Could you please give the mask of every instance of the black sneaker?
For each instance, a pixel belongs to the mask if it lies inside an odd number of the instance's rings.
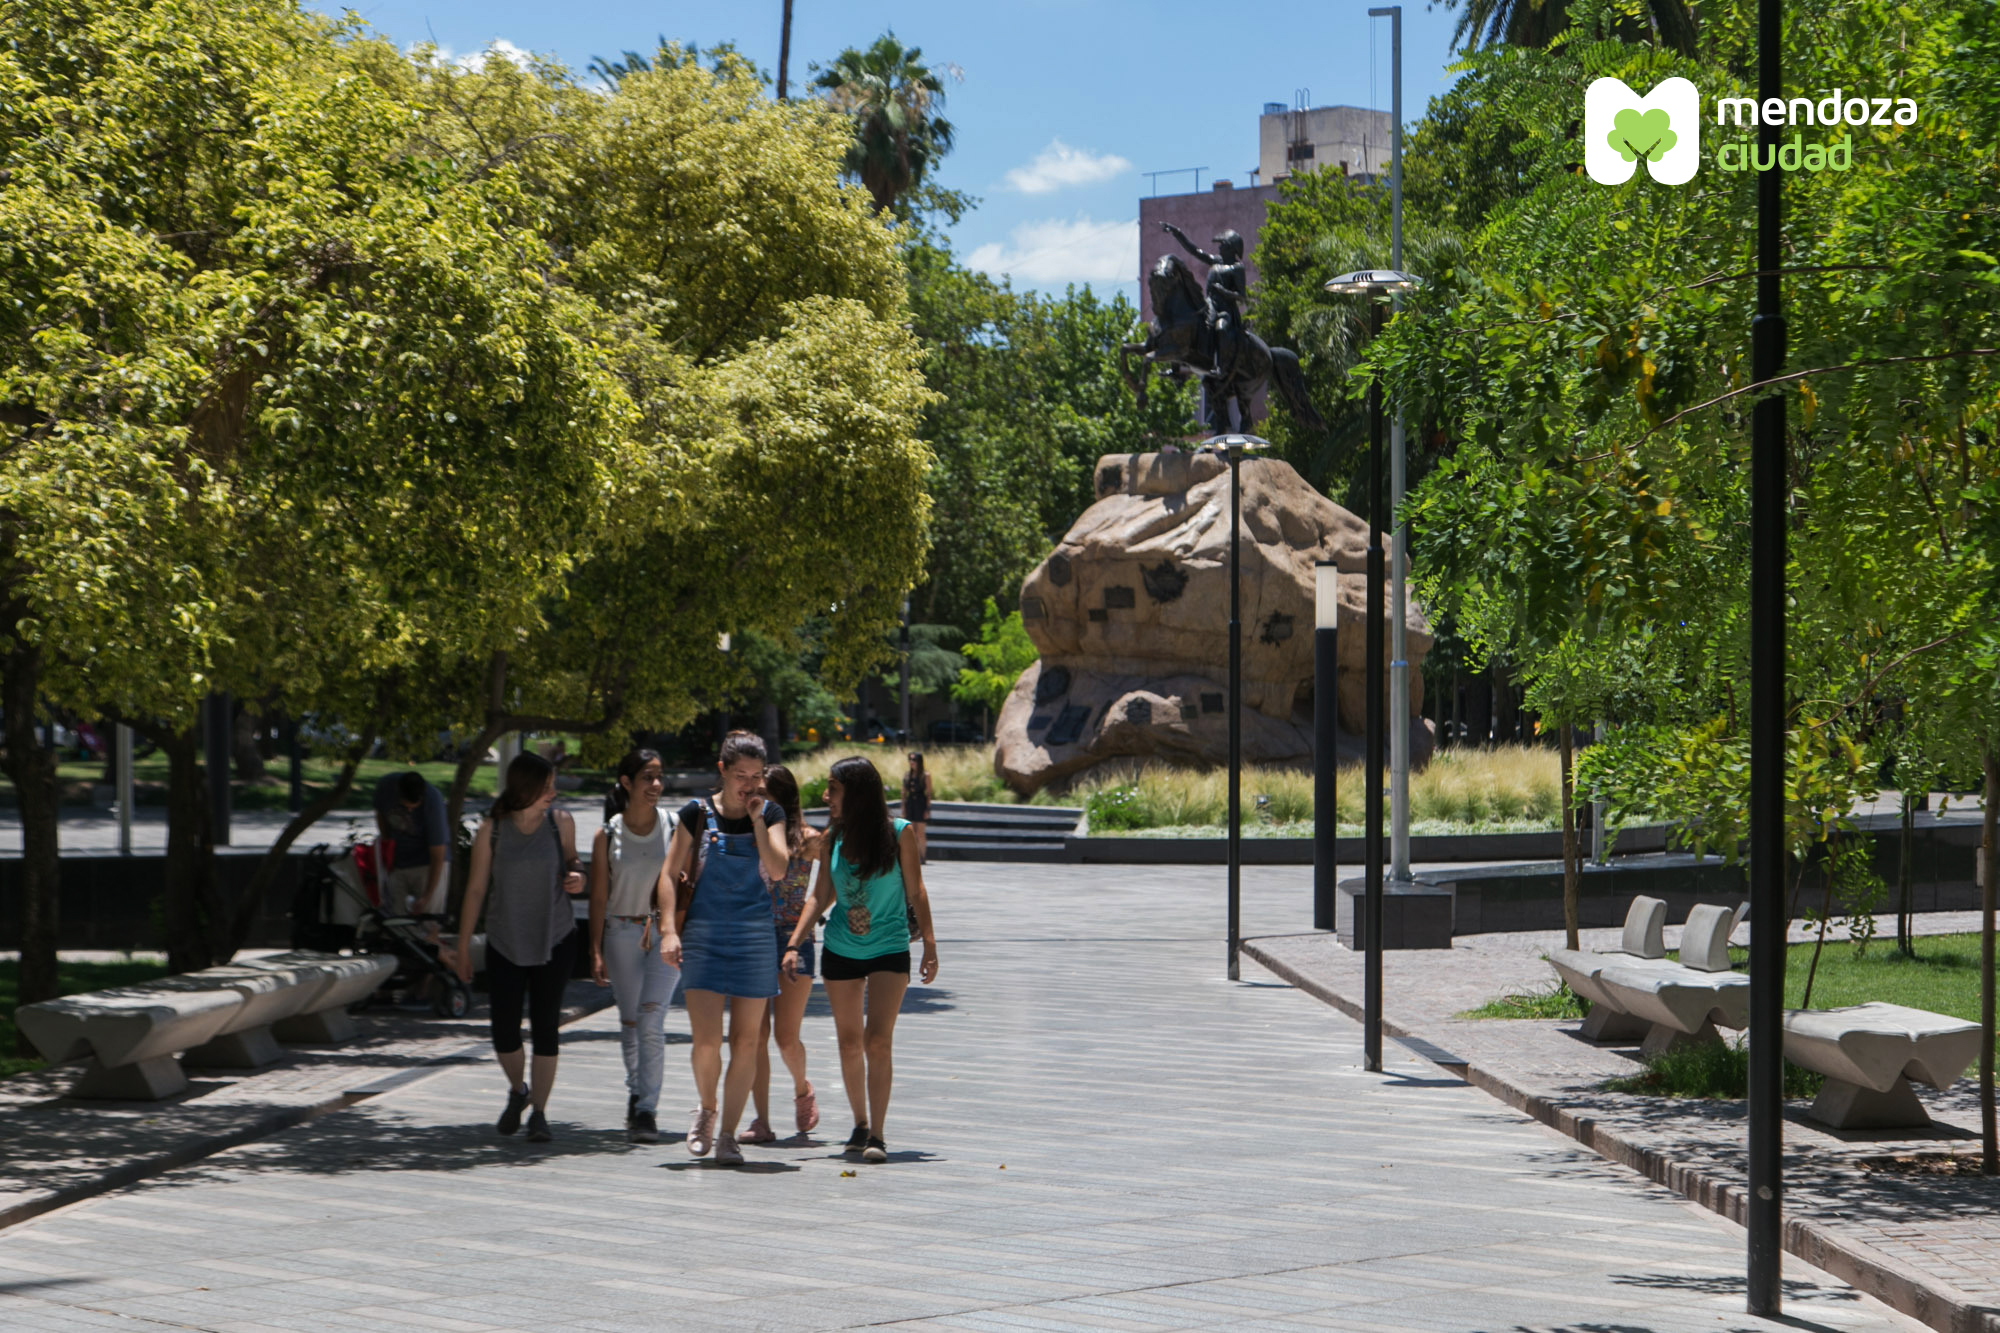
[[[628,1123],[627,1141],[637,1143],[657,1143],[659,1138],[657,1122],[654,1112],[634,1111]]]
[[[869,1136],[866,1141],[866,1145],[862,1153],[862,1160],[871,1163],[886,1163],[888,1156],[885,1142],[881,1137]]]
[[[528,1142],[539,1143],[551,1142],[553,1135],[551,1129],[542,1111],[537,1109],[530,1111],[528,1119],[528,1129],[525,1137]]]
[[[503,1136],[515,1134],[520,1127],[522,1116],[530,1101],[530,1095],[526,1089],[518,1088],[510,1091],[505,1109],[496,1124],[496,1131]]]
[[[870,1136],[866,1125],[857,1125],[847,1141],[843,1150],[844,1154],[851,1157],[861,1155],[870,1141]]]

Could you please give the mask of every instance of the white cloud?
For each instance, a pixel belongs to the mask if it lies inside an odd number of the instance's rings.
[[[1072,147],[1055,138],[1030,164],[1009,170],[1004,177],[1006,188],[1029,195],[1047,194],[1070,186],[1091,184],[1131,172],[1132,162],[1114,154],[1099,155]]]
[[[490,58],[504,59],[522,69],[530,68],[532,54],[507,39],[494,39],[482,50],[456,55],[447,47],[435,46],[433,59],[440,64],[447,64],[475,72],[482,71]]]
[[[1081,216],[1073,221],[1053,220],[1026,223],[1011,230],[1008,244],[989,243],[976,247],[967,258],[968,266],[997,276],[1008,275],[1017,281],[1036,286],[1062,285],[1071,282],[1131,282],[1137,279],[1139,252],[1138,223],[1132,220],[1097,222]]]

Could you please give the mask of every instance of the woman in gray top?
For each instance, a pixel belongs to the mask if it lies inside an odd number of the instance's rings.
[[[483,907],[487,907],[487,963],[492,1042],[509,1087],[508,1102],[495,1128],[504,1136],[515,1133],[530,1105],[527,1140],[544,1143],[553,1138],[544,1114],[556,1070],[563,991],[573,971],[577,932],[569,899],[585,891],[570,814],[551,808],[555,797],[554,766],[534,752],[524,752],[509,763],[503,792],[475,834],[459,938],[469,942]],[[528,1011],[533,1047],[532,1085],[523,1081],[522,1020],[524,1000]],[[471,949],[456,952],[458,976],[469,984],[472,970]]]

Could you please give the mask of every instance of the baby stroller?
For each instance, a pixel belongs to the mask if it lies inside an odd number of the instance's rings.
[[[470,989],[439,956],[439,948],[428,939],[428,924],[446,920],[437,914],[389,914],[382,905],[376,845],[361,843],[335,851],[323,843],[309,854],[292,910],[294,948],[394,956],[399,966],[376,993],[403,1003],[427,988],[432,1011],[441,1017],[460,1018],[469,1014],[473,1003]],[[484,936],[474,936],[470,943],[476,968],[482,961]]]

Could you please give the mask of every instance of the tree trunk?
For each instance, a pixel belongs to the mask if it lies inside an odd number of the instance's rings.
[[[56,950],[60,915],[59,792],[55,754],[41,744],[34,725],[42,664],[40,648],[25,642],[17,633],[13,639],[15,646],[0,659],[0,707],[4,707],[4,771],[15,786],[23,831],[23,855],[20,902],[18,1000],[24,1004],[55,998],[59,993]],[[24,1037],[17,1043],[21,1054],[34,1054]]]
[[[231,730],[233,774],[238,778],[253,781],[261,780],[266,774],[265,758],[258,744],[259,716],[246,704],[239,704],[233,717]]]
[[[1996,1030],[1995,1025],[1995,925],[1996,897],[2000,897],[2000,752],[1988,747],[1984,755],[1984,796],[1982,826],[1983,860],[1981,934],[1981,1019],[1980,1090],[1982,1130],[1982,1173],[1989,1175],[2000,1174],[2000,1134],[1996,1133],[1994,1070]]]
[[[212,890],[213,850],[207,794],[208,771],[200,756],[198,726],[179,731],[160,731],[149,734],[168,760],[166,852],[162,896],[166,951],[172,972],[192,971],[213,965],[209,929],[216,916]]]
[[[793,13],[793,0],[782,0],[781,41],[774,99],[781,102],[787,99],[789,53]]]
[[[775,700],[767,696],[761,701],[759,717],[759,731],[771,763],[781,763],[781,747],[782,735],[778,707]]]
[[[1574,736],[1572,724],[1566,721],[1560,726],[1560,769],[1563,847],[1563,907],[1567,949],[1579,949],[1580,883],[1579,848],[1574,808],[1573,763]]]
[[[507,654],[503,651],[495,651],[489,661],[488,676],[488,697],[485,724],[460,755],[450,788],[446,795],[448,828],[456,829],[460,826],[470,784],[488,751],[506,731],[504,697],[508,666]]]
[[[263,853],[230,917],[227,934],[216,951],[217,962],[225,962],[244,946],[255,924],[262,903],[283,868],[286,856],[297,839],[319,819],[337,807],[351,789],[359,764],[372,749],[379,733],[372,727],[345,759],[333,785],[294,814],[271,847]]]
[[[1897,949],[1907,956],[1914,956],[1913,901],[1914,798],[1905,790],[1901,795],[1897,913]]]

